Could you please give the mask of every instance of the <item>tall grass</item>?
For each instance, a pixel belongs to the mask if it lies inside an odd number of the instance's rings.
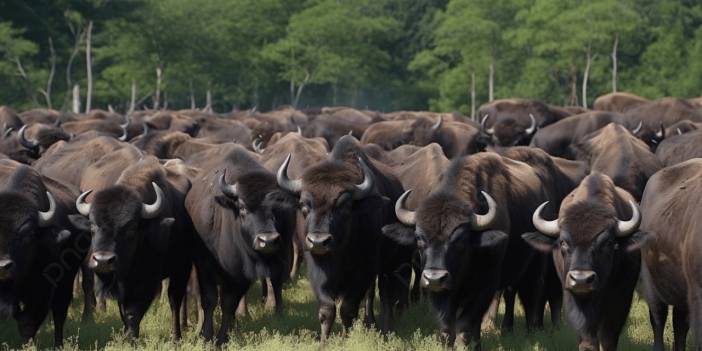
[[[231,332],[231,341],[222,349],[231,350],[245,350],[274,351],[289,350],[302,351],[319,349],[318,341],[319,327],[315,300],[305,279],[300,279],[286,287],[284,294],[284,315],[278,316],[266,311],[259,299],[261,290],[254,288],[249,294],[249,316],[237,319],[237,325]],[[110,301],[106,312],[98,313],[94,322],[80,323],[82,303],[80,298],[76,298],[70,310],[65,332],[67,339],[63,350],[95,350],[99,349],[116,350],[214,350],[215,346],[203,342],[198,336],[197,327],[192,325],[184,332],[183,340],[177,343],[171,339],[170,312],[166,300],[157,300],[146,315],[141,326],[142,337],[136,342],[129,341],[123,333],[116,304]],[[326,345],[325,350],[445,350],[436,338],[436,325],[432,310],[424,302],[411,307],[395,324],[394,333],[384,336],[357,323],[347,337],[341,337],[339,320],[335,325],[334,334]],[[496,328],[485,328],[482,341],[484,350],[577,350],[575,333],[565,323],[559,328],[552,328],[548,322],[545,330],[529,334],[525,332],[523,313],[518,307],[514,332],[504,335]],[[645,302],[637,295],[619,345],[621,350],[650,350],[653,338]],[[22,346],[14,321],[0,321],[0,350],[19,349],[33,350],[52,348],[53,333],[50,321],[44,323],[34,343]],[[665,335],[667,346],[672,343],[672,330],[669,320]],[[191,311],[191,321],[195,319],[196,311]]]

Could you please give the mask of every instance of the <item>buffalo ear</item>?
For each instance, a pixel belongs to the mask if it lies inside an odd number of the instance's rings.
[[[635,251],[640,249],[644,246],[650,241],[654,240],[656,238],[656,234],[651,232],[637,232],[625,239],[624,245],[625,251],[630,252]]]
[[[90,230],[91,224],[89,219],[79,214],[69,214],[68,218],[72,225],[77,229],[81,231],[89,232]]]
[[[547,253],[552,251],[556,244],[556,239],[538,232],[530,232],[522,234],[522,238],[530,245],[535,249]]]
[[[400,223],[393,223],[382,227],[382,234],[386,237],[392,240],[398,244],[404,246],[416,246],[416,239],[414,229],[410,227],[404,225]]]
[[[477,240],[476,246],[480,248],[493,248],[502,244],[506,242],[508,238],[507,234],[501,231],[495,230],[489,230],[479,233],[474,233],[470,235],[478,237]]]
[[[216,203],[221,206],[228,209],[236,209],[236,205],[235,201],[224,195],[216,195],[214,198]]]

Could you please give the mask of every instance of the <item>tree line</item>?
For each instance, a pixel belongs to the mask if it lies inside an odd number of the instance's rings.
[[[382,110],[423,109],[472,113],[480,103],[507,97],[535,98],[562,105],[590,106],[596,96],[613,91],[629,91],[651,99],[663,96],[702,96],[702,3],[694,0],[120,0],[11,0],[0,2],[0,82],[0,103],[22,108],[43,107],[65,110],[110,106],[123,111],[138,108],[212,108],[220,111],[257,106],[266,109],[288,104],[302,108],[329,105],[345,105]]]

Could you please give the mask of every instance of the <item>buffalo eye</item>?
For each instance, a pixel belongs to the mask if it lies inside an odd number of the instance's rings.
[[[244,215],[248,212],[245,204],[243,201],[239,200],[237,203],[238,210],[240,214],[240,215]]]

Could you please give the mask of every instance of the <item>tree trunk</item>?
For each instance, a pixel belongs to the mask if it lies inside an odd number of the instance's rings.
[[[74,35],[74,46],[66,66],[66,88],[67,86],[66,92],[66,96],[64,102],[64,104],[68,102],[71,98],[71,89],[73,85],[72,82],[71,75],[72,67],[73,63],[79,52],[80,46],[84,33],[82,30]]]
[[[86,44],[86,58],[87,80],[86,103],[86,113],[90,111],[92,107],[92,91],[93,87],[92,72],[92,59],[91,46],[92,30],[93,22],[89,21],[87,29]]]
[[[132,80],[131,89],[131,94],[130,105],[128,110],[127,115],[131,115],[135,110],[136,106],[136,85],[134,80]]]
[[[52,38],[50,36],[48,40],[49,41],[50,59],[50,72],[47,81],[46,89],[41,91],[45,98],[45,101],[48,109],[52,109],[51,93],[53,80],[54,79],[56,64],[56,57]]]
[[[617,55],[619,38],[618,34],[615,34],[612,53],[612,92],[617,92],[617,80],[618,68]]]
[[[310,78],[310,74],[306,72],[306,75],[302,83],[298,86],[297,93],[296,93],[293,105],[294,108],[297,108],[299,103],[300,98],[303,90]]]
[[[570,78],[570,96],[569,100],[568,105],[573,106],[577,106],[578,104],[577,89],[577,67],[574,63],[571,67]]]
[[[189,84],[190,94],[190,108],[191,110],[195,110],[196,108],[195,98],[193,88],[192,82],[191,80]]]
[[[72,93],[72,111],[75,113],[80,113],[80,89],[78,84],[77,84],[73,86]]]
[[[476,119],[475,113],[476,109],[476,101],[475,80],[475,71],[472,71],[471,74],[471,93],[470,91],[471,97],[471,119],[477,120]]]
[[[212,111],[212,98],[211,91],[208,89],[206,93],[206,106],[205,110],[206,112],[211,113]]]
[[[488,90],[489,96],[489,102],[492,102],[494,99],[494,78],[495,62],[495,58],[494,51],[491,56],[491,58],[489,66],[489,88],[488,86],[489,92]]]
[[[156,84],[156,90],[153,103],[153,109],[155,110],[159,109],[160,103],[161,88],[162,76],[162,70],[160,66],[156,68],[157,81]]]
[[[586,109],[588,108],[587,93],[587,88],[590,70],[592,61],[591,49],[589,45],[586,52],[586,64],[583,76],[582,87],[582,107]]]

